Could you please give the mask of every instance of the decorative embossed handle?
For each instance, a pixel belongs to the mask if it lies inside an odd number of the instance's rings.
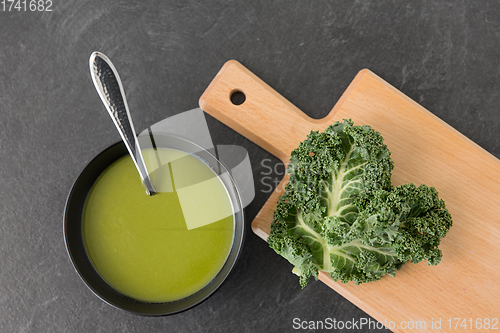
[[[155,195],[156,191],[153,186],[143,159],[142,153],[132,121],[122,84],[120,78],[116,69],[110,60],[103,54],[99,52],[93,52],[90,58],[89,63],[92,80],[99,95],[121,136],[138,170],[145,188],[149,195]]]

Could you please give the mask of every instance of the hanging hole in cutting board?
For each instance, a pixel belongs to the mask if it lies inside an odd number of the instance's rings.
[[[246,99],[246,97],[244,93],[238,90],[234,90],[230,95],[230,99],[233,104],[237,106],[240,105],[244,103]]]

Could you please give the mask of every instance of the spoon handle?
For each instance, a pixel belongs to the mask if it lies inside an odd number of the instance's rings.
[[[90,58],[89,63],[91,75],[96,89],[121,136],[138,170],[144,186],[149,195],[155,195],[156,191],[153,186],[143,159],[142,153],[132,121],[121,80],[116,69],[110,60],[103,54],[99,52],[94,52]]]

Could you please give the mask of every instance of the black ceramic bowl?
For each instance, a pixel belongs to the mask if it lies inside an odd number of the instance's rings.
[[[157,316],[173,314],[190,308],[198,304],[210,296],[224,281],[232,269],[240,253],[244,237],[244,218],[243,209],[238,191],[233,179],[229,175],[228,171],[220,161],[206,150],[186,140],[170,136],[154,136],[155,145],[159,147],[176,149],[187,152],[198,157],[211,167],[219,175],[224,174],[224,177],[220,177],[225,186],[233,204],[234,214],[234,235],[232,247],[225,263],[213,280],[202,289],[188,297],[176,301],[161,303],[147,303],[133,299],[118,292],[108,285],[100,276],[94,268],[87,255],[82,234],[82,215],[87,196],[94,183],[104,170],[115,161],[129,153],[122,141],[111,146],[100,153],[83,169],[73,186],[67,199],[64,216],[64,234],[67,251],[72,263],[78,274],[92,292],[102,300],[112,306],[139,315]],[[141,138],[141,140],[148,139],[148,137]]]

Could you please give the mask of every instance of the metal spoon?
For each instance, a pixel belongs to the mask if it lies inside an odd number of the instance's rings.
[[[157,193],[153,186],[146,167],[137,138],[121,81],[116,69],[110,60],[103,54],[99,52],[93,52],[89,60],[89,64],[92,79],[99,95],[121,136],[133,160],[142,180],[144,186],[148,195],[153,195]]]

